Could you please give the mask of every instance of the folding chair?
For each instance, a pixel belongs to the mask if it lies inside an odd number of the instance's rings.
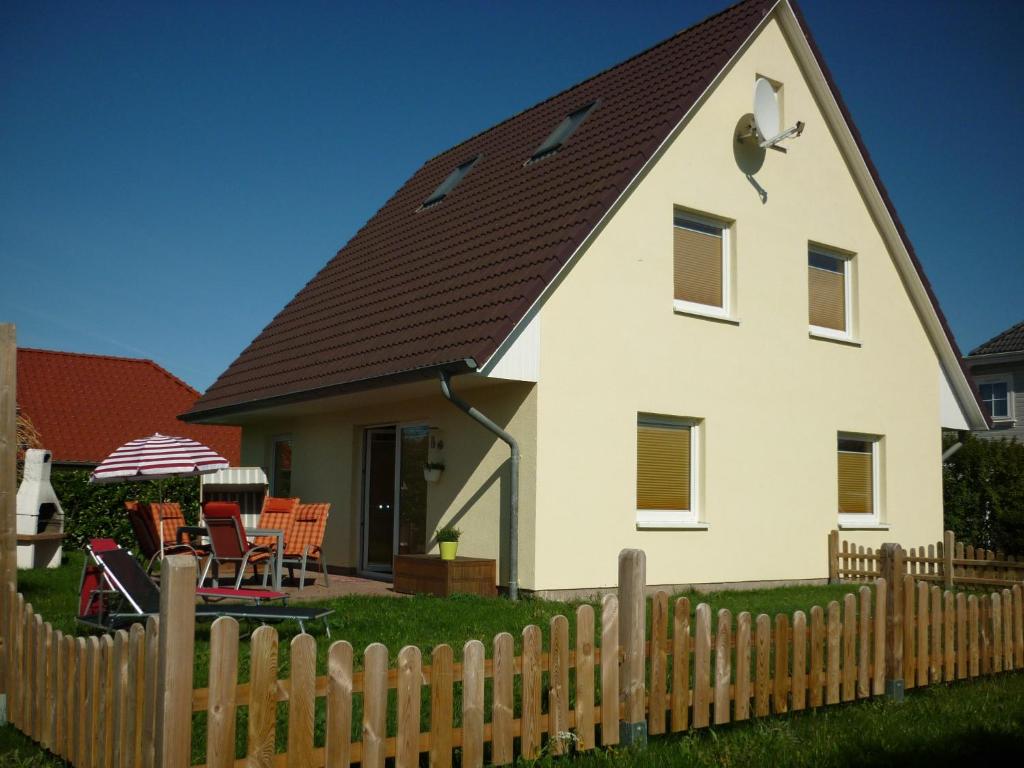
[[[145,504],[135,501],[124,501],[125,505],[134,534],[139,547],[139,552],[146,561],[146,573],[151,572],[153,567],[163,556],[173,554],[191,554],[199,560],[208,554],[208,548],[197,544],[187,543],[177,543],[175,528],[175,537],[169,542],[160,540],[160,532],[155,515]]]
[[[299,504],[295,513],[285,534],[285,549],[283,555],[282,564],[289,568],[289,578],[293,576],[293,567],[300,566],[300,586],[304,588],[308,559],[316,560],[320,570],[324,576],[324,585],[328,586],[329,582],[322,547],[327,520],[331,505],[327,503]]]
[[[111,602],[106,611],[79,615],[78,621],[108,631],[159,613],[161,591],[127,549],[116,548],[104,551],[91,551],[96,563],[101,568],[104,581],[121,601],[122,605],[114,606]],[[228,615],[239,620],[254,620],[263,623],[286,620],[297,620],[301,631],[305,632],[305,623],[322,618],[328,638],[331,634],[325,617],[333,613],[333,609],[256,605],[217,605],[195,605],[196,620],[208,620]]]
[[[247,566],[252,564],[254,577],[258,577],[258,563],[271,559],[271,551],[268,547],[251,544],[247,539],[241,518],[239,505],[234,502],[223,502],[211,501],[204,504],[203,515],[209,538],[211,554],[202,573],[200,584],[204,583],[211,567],[218,567],[223,563],[233,563],[236,567],[235,589],[240,586]],[[263,586],[266,587],[269,571],[269,564],[263,575]]]
[[[264,502],[257,527],[261,529],[274,529],[287,531],[300,502],[300,498],[283,498],[266,496]],[[277,538],[273,536],[255,536],[252,540],[254,544],[266,547],[273,551],[277,545]]]

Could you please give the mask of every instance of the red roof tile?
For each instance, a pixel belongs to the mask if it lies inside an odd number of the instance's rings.
[[[482,365],[498,348],[646,162],[775,5],[775,0],[745,0],[633,57],[469,139],[425,163],[248,346],[183,418],[194,420],[248,408],[383,384],[449,367],[464,367],[468,358]],[[532,163],[525,162],[564,117],[596,100],[598,104],[558,152]],[[441,202],[421,211],[418,207],[457,166],[479,155],[474,167]],[[956,345],[887,194],[880,188],[952,344]],[[795,4],[790,2],[827,77],[828,72]],[[864,146],[830,78],[834,93],[862,151]],[[865,153],[865,161],[881,187],[873,165]]]
[[[51,451],[56,463],[97,464],[117,448],[130,440],[159,432],[169,435],[190,437],[207,445],[237,466],[240,458],[240,428],[183,424],[176,415],[191,407],[199,396],[197,391],[152,361],[147,360],[21,348],[17,351],[17,400],[21,412],[29,417],[41,435],[44,447]]]

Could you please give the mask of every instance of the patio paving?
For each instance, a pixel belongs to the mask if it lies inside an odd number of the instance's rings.
[[[394,592],[391,582],[339,574],[329,574],[329,586],[324,586],[322,574],[318,574],[315,585],[309,577],[305,587],[300,589],[297,578],[293,580],[285,578],[282,590],[289,595],[289,602],[322,600],[353,595],[400,598],[409,596]]]

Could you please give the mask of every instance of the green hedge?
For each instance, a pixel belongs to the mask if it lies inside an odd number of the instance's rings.
[[[165,501],[179,502],[189,524],[198,520],[199,508],[199,478],[186,478],[166,480],[159,483],[154,481],[105,484],[89,484],[89,470],[55,468],[50,479],[64,511],[65,548],[81,549],[88,539],[96,537],[112,537],[124,546],[136,550],[136,543],[124,506],[124,500],[159,501],[161,492]]]
[[[1017,555],[1024,554],[1024,443],[1006,440],[980,440],[968,435],[961,447],[943,467],[945,524],[962,542]]]

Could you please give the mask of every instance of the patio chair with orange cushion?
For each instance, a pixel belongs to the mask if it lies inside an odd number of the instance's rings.
[[[287,531],[295,512],[299,505],[300,498],[283,498],[267,496],[264,501],[257,528]],[[278,539],[274,536],[257,536],[252,539],[254,544],[270,548],[272,552],[277,546]]]
[[[156,513],[149,509],[147,504],[130,500],[124,502],[138,545],[138,551],[146,562],[146,572],[150,572],[157,561],[170,554],[191,554],[199,559],[208,555],[208,549],[195,543],[178,543],[176,534],[169,540],[160,541],[160,530],[156,521]]]
[[[285,533],[285,549],[282,562],[289,570],[289,577],[292,577],[296,566],[300,567],[300,586],[304,588],[308,561],[316,560],[324,576],[325,587],[328,585],[328,576],[322,550],[327,520],[331,505],[327,503],[316,503],[312,504],[299,504]]]

